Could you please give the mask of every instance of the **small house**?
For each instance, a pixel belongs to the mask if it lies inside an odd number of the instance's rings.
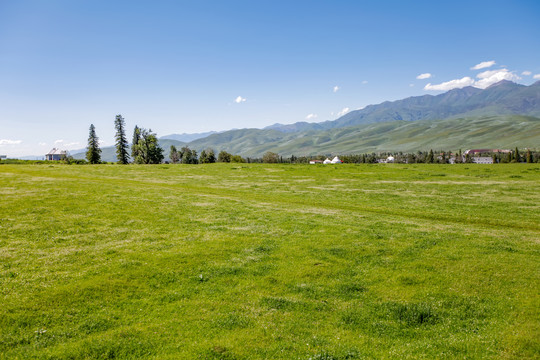
[[[66,150],[62,150],[55,148],[49,151],[50,152],[45,155],[45,160],[53,161],[57,161],[62,159],[62,158],[67,156],[67,152]]]
[[[333,162],[327,158],[323,161],[323,164],[330,164]]]

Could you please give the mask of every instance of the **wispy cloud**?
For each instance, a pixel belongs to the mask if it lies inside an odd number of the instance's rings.
[[[340,87],[336,85],[336,86],[333,87],[333,92],[336,93],[340,88]]]
[[[432,77],[432,74],[430,73],[423,73],[419,75],[415,78],[420,80],[424,79],[428,79]]]
[[[409,87],[413,87],[416,85],[412,83],[411,84],[410,82]]]
[[[369,81],[366,80],[362,81],[362,84],[367,84],[368,82]]]
[[[238,96],[234,101],[237,103],[241,103],[246,101],[246,98],[244,98],[240,96]]]
[[[521,78],[513,72],[505,68],[494,70],[486,70],[476,75],[477,79],[466,77],[452,80],[438,84],[427,84],[424,88],[424,90],[440,91],[447,91],[452,89],[461,88],[468,86],[473,86],[477,88],[484,89],[494,84],[503,80],[514,81],[520,80]],[[475,68],[486,68],[496,63],[494,62],[486,62],[478,64]]]
[[[464,77],[462,78],[453,80],[439,84],[431,85],[433,84],[429,83],[424,87],[424,90],[442,91],[446,91],[457,88],[462,88],[467,86],[471,86],[475,83],[474,79],[473,79],[469,77]]]
[[[65,141],[62,139],[57,139],[59,140],[55,140],[54,143],[55,145],[60,144],[61,144]]]
[[[540,74],[535,74],[533,77],[533,79],[540,79]]]
[[[63,145],[66,147],[70,147],[80,145],[80,143],[78,142],[70,142],[72,143],[67,143]]]
[[[478,70],[491,67],[492,66],[497,62],[493,61],[484,61],[472,67],[471,70]]]
[[[308,114],[305,119],[308,120],[314,119],[318,117],[317,114],[316,114],[310,113],[312,114]]]
[[[3,145],[14,145],[21,144],[22,142],[22,140],[16,140],[4,139],[0,139],[0,146]]]
[[[350,108],[346,107],[344,108],[339,112],[337,114],[338,118],[340,116],[342,116],[348,113],[349,111],[350,113]]]
[[[477,75],[480,80],[475,82],[474,86],[479,88],[484,89],[491,85],[503,80],[515,81],[521,79],[521,78],[506,69],[498,69],[500,70],[485,71]]]
[[[524,71],[520,74],[522,75],[525,76],[529,76],[533,73],[530,71]]]

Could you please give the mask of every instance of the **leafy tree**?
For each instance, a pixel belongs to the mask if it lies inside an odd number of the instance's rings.
[[[133,133],[132,147],[131,148],[132,150],[131,157],[135,160],[139,154],[138,153],[138,144],[141,136],[140,132],[140,128],[137,127],[139,126],[135,126]]]
[[[218,158],[217,161],[220,162],[230,163],[232,155],[229,153],[223,150],[218,154]]]
[[[155,133],[152,133],[151,129],[147,130],[143,128],[139,128],[139,136],[136,142],[136,145],[132,146],[135,153],[135,162],[138,164],[158,164],[162,162],[164,158],[163,149],[159,146],[157,137]]]
[[[209,148],[210,149],[203,150],[200,155],[199,161],[202,163],[215,163],[216,161],[214,150]]]
[[[245,159],[244,159],[239,155],[233,155],[231,158],[231,162],[236,163],[244,163],[246,162]]]
[[[191,150],[189,147],[185,146],[179,151],[181,162],[184,164],[198,164],[197,153],[195,150]]]
[[[169,157],[172,163],[174,164],[178,163],[180,159],[180,155],[177,149],[173,144],[172,146],[171,144]]]
[[[264,154],[262,159],[264,163],[278,163],[280,158],[278,154],[273,152],[272,152],[269,151]]]
[[[116,133],[115,137],[116,141],[116,149],[117,159],[119,163],[123,164],[127,164],[129,161],[129,156],[128,152],[129,146],[125,133],[125,123],[124,119],[121,115],[117,115],[115,119],[115,123]]]
[[[101,162],[101,151],[102,151],[99,147],[99,139],[96,134],[94,125],[92,123],[89,129],[88,145],[86,155],[88,162],[92,164],[97,164]]]
[[[531,153],[530,149],[527,149],[526,160],[527,163],[532,163],[533,161],[532,153]]]

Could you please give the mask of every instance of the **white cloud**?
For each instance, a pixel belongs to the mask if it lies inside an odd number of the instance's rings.
[[[362,81],[362,84],[367,84],[368,82],[369,81],[366,80]]]
[[[461,79],[457,79],[446,82],[444,82],[440,84],[433,85],[429,82],[424,88],[424,90],[445,91],[446,91],[457,88],[462,88],[464,87],[473,85],[475,82],[472,78],[468,77],[464,77]]]
[[[240,96],[238,96],[234,101],[237,103],[241,103],[246,101],[246,98],[244,98]]]
[[[432,74],[430,73],[423,73],[419,75],[415,78],[420,80],[424,79],[428,79],[432,77]]]
[[[333,87],[333,92],[336,93],[340,88],[340,87],[336,85],[336,86]]]
[[[533,79],[540,79],[540,74],[535,74],[533,77]]]
[[[473,86],[477,88],[484,89],[494,84],[503,80],[514,81],[522,79],[514,73],[505,68],[501,69],[495,70],[490,70],[482,72],[477,75],[478,81],[469,77],[465,77],[434,85],[430,83],[425,86],[423,90],[446,91],[457,88],[462,88],[468,86]]]
[[[338,118],[340,116],[342,116],[349,112],[350,110],[350,108],[346,107],[344,108],[339,112],[337,114]]]
[[[471,70],[477,70],[487,68],[492,66],[497,62],[493,61],[485,61],[478,64],[471,68]]]
[[[1,139],[0,139],[0,146],[3,145],[16,145],[22,143],[22,141],[20,140]]]
[[[55,140],[54,142],[55,146],[57,144],[61,144],[65,141],[62,139],[58,139],[60,140]]]
[[[480,80],[475,82],[474,86],[478,88],[485,89],[491,85],[503,80],[515,81],[521,78],[506,69],[498,69],[500,70],[485,71],[477,75]]]
[[[530,71],[524,71],[520,74],[525,76],[529,76],[533,73]]]
[[[70,142],[72,143],[68,143],[63,146],[68,147],[79,145],[81,144],[78,142]]]
[[[316,114],[310,113],[312,114],[308,114],[305,119],[308,120],[314,119],[318,117],[317,114]]]

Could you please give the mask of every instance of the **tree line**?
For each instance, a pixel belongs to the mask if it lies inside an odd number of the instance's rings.
[[[138,164],[159,164],[165,160],[164,151],[159,145],[157,135],[151,130],[134,126],[131,148],[126,136],[125,119],[120,115],[116,115],[114,124],[116,129],[115,140],[117,162],[121,164],[127,164],[131,162]],[[203,150],[200,154],[186,146],[179,149],[172,145],[169,152],[170,162],[174,164],[202,164],[219,162],[230,163],[308,163],[313,160],[323,160],[333,155],[299,156],[283,157],[276,153],[268,151],[261,157],[244,157],[222,150],[216,155],[215,151],[211,148]],[[393,163],[429,163],[433,164],[460,163],[474,163],[474,156],[470,153],[463,154],[461,150],[454,153],[450,151],[436,151],[430,150],[407,153],[399,152],[370,153],[339,155],[340,159],[345,163],[376,163],[383,162],[389,156],[393,156]],[[500,152],[491,152],[476,154],[479,156],[492,157],[494,163],[533,163],[540,162],[540,152],[528,149],[521,153],[517,146],[514,151]],[[101,151],[95,128],[92,123],[90,126],[86,158],[89,163],[94,164],[101,163]]]

